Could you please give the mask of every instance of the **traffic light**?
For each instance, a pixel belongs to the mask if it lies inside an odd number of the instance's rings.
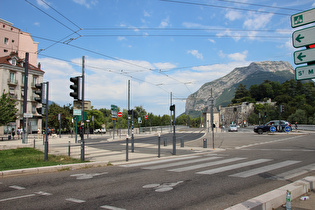
[[[71,76],[70,81],[74,84],[70,85],[70,89],[74,90],[72,91],[74,92],[70,92],[70,96],[74,98],[74,99],[78,99],[79,97],[79,78],[81,77],[77,76],[79,77],[72,77]]]
[[[175,111],[175,104],[174,104],[170,106],[170,111]]]
[[[35,97],[35,101],[39,102],[37,103],[42,103],[43,95],[43,83],[38,83],[40,84],[35,84],[36,89],[35,94],[39,96],[37,97]]]
[[[280,111],[281,113],[284,112],[284,105],[280,105]]]
[[[264,113],[264,117],[266,118],[267,117],[267,113],[265,111]]]

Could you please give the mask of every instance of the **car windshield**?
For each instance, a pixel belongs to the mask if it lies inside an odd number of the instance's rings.
[[[231,124],[230,127],[236,127],[236,124]]]

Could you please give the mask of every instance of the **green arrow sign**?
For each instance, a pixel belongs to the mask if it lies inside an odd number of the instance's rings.
[[[311,65],[307,66],[297,67],[295,70],[295,76],[296,80],[302,80],[311,79],[315,78],[315,65]]]
[[[315,61],[315,48],[311,48],[311,49],[302,50],[294,52],[294,61],[296,65],[300,64],[307,63]]]
[[[311,9],[300,13],[295,14],[291,16],[291,24],[292,28],[293,28],[305,25],[311,23],[315,22],[315,9]]]
[[[315,26],[307,28],[300,30],[296,30],[298,31],[293,32],[292,37],[293,46],[296,48],[310,45],[315,43],[315,36],[314,38],[315,30]]]

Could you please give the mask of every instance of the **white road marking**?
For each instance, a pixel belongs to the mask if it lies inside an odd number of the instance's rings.
[[[309,165],[308,165],[285,172],[269,178],[270,179],[283,180],[287,180],[298,176],[301,175],[305,174],[311,171],[315,170],[315,164],[311,164]]]
[[[271,161],[271,159],[257,159],[259,160],[255,160],[242,163],[222,167],[209,170],[198,172],[195,174],[206,174],[208,175],[223,172],[230,170],[236,169],[238,168],[242,168],[242,167],[254,165],[262,163],[269,161]]]
[[[191,170],[207,167],[212,166],[228,163],[232,162],[247,159],[245,158],[228,158],[230,159],[221,160],[207,163],[194,165],[193,166],[189,166],[180,168],[172,169],[171,169],[167,171],[181,172]]]
[[[19,196],[3,199],[1,199],[0,202],[2,202],[12,200],[24,198],[31,197],[35,196],[37,194],[29,194],[27,195]]]
[[[125,209],[112,206],[106,205],[101,206],[99,207],[102,208],[110,210],[125,210]]]
[[[8,186],[11,188],[18,190],[24,190],[25,188],[20,186],[14,185],[12,186]]]
[[[151,166],[142,168],[144,169],[148,169],[152,170],[157,169],[166,168],[170,167],[183,165],[188,164],[199,162],[213,160],[221,158],[222,157],[207,157],[209,158],[205,158],[190,160],[184,161],[172,163],[160,165]]]
[[[292,161],[288,160],[290,161],[285,161],[278,163],[262,167],[246,171],[238,173],[229,176],[236,177],[246,178],[248,177],[262,173],[276,169],[284,167],[301,162],[302,161]]]
[[[169,162],[181,160],[191,159],[201,157],[199,156],[187,156],[189,157],[184,157],[174,158],[161,160],[146,162],[137,163],[131,164],[121,165],[121,167],[133,167],[142,166],[154,164],[164,163]]]
[[[46,196],[53,195],[50,193],[44,192],[42,191],[38,191],[40,192],[35,192],[35,194]]]
[[[76,203],[82,203],[86,202],[86,201],[73,198],[69,198],[65,199],[65,200]]]

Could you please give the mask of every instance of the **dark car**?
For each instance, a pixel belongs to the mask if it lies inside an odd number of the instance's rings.
[[[284,120],[280,120],[280,127],[279,124],[279,120],[273,120],[271,121],[270,121],[264,125],[256,126],[254,128],[254,132],[259,133],[257,134],[262,134],[264,132],[268,132],[270,131],[270,127],[274,126],[276,129],[276,131],[284,131],[285,127],[287,126],[291,127],[291,124],[288,122]]]

